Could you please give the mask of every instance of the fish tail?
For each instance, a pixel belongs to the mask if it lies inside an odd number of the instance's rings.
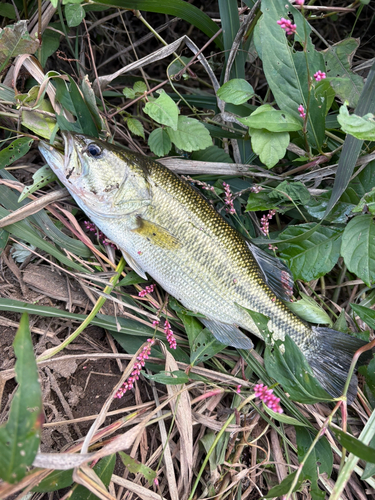
[[[364,346],[367,342],[343,333],[324,327],[312,327],[312,331],[315,337],[315,350],[309,352],[308,361],[314,375],[324,389],[333,397],[341,397],[346,383],[350,366],[355,352],[360,348]],[[348,389],[347,398],[348,404],[352,403],[356,397],[358,381],[356,375],[353,375]],[[361,356],[361,361],[370,356],[371,358],[371,350]]]

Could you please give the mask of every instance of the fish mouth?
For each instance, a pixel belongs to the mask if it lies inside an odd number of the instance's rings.
[[[80,166],[74,161],[77,154],[75,143],[78,138],[69,132],[61,131],[64,141],[64,153],[57,148],[44,141],[40,141],[38,147],[40,152],[50,167],[62,182],[68,180],[75,170],[80,170]]]

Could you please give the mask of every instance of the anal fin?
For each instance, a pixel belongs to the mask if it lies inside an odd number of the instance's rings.
[[[247,245],[258,265],[262,274],[264,280],[277,297],[283,301],[290,302],[293,294],[293,290],[294,282],[293,277],[288,267],[279,259],[265,252],[249,241],[246,241]]]
[[[145,272],[125,250],[121,249],[123,256],[129,266],[140,276],[144,279],[146,280],[148,279]]]
[[[180,247],[180,243],[178,239],[166,229],[158,224],[144,219],[139,215],[136,220],[137,220],[137,227],[134,229],[132,231],[147,239],[155,245],[167,249],[175,249]]]
[[[229,346],[234,347],[240,349],[250,350],[254,347],[252,341],[242,332],[234,325],[223,323],[212,319],[202,318],[198,318],[203,324],[214,336],[218,341]]]

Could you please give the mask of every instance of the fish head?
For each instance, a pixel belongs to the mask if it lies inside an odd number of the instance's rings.
[[[138,166],[133,154],[109,143],[85,135],[63,132],[65,147],[64,154],[49,144],[41,141],[39,145],[39,149],[50,167],[84,211],[90,215],[99,215],[103,217],[119,217],[139,211],[149,203],[150,195],[145,174]]]

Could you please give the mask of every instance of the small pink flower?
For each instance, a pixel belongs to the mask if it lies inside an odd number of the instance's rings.
[[[88,231],[93,232],[97,232],[98,239],[106,246],[108,245],[112,247],[112,248],[116,248],[116,245],[109,241],[104,234],[104,233],[97,228],[96,225],[88,221],[84,221],[85,229]]]
[[[292,24],[292,20],[291,22],[289,19],[282,18],[276,22],[279,24],[281,28],[285,30],[287,35],[291,35],[295,33],[297,28],[296,24]]]
[[[225,191],[225,202],[227,206],[228,204],[227,212],[231,213],[229,214],[235,214],[236,212],[233,203],[233,196],[231,192],[230,187],[227,183],[223,182],[223,184]]]
[[[125,393],[130,390],[134,387],[134,382],[139,380],[139,376],[141,371],[145,364],[145,362],[149,357],[151,350],[152,345],[154,345],[155,341],[154,339],[147,339],[148,345],[144,346],[135,363],[133,367],[133,370],[130,376],[124,383],[122,387],[118,389],[117,393],[114,396],[114,398],[122,398]]]
[[[273,389],[269,389],[266,385],[262,384],[258,384],[254,386],[254,390],[255,396],[261,400],[272,410],[277,413],[283,413],[283,409],[281,407],[279,403],[281,398],[276,397],[273,393]]]
[[[269,222],[275,214],[276,212],[276,210],[270,210],[268,214],[267,215],[263,215],[261,219],[261,228],[260,228],[262,232],[265,236],[268,236],[269,232]]]
[[[164,334],[165,334],[168,341],[169,345],[171,349],[176,349],[177,347],[177,343],[170,325],[169,321],[166,318],[164,325]]]
[[[317,82],[321,81],[321,80],[326,78],[326,73],[319,70],[319,71],[314,74],[314,77]]]
[[[300,117],[305,118],[306,116],[306,115],[303,105],[300,105],[298,108],[299,114],[300,112]]]
[[[149,286],[144,287],[146,288],[145,289],[138,292],[139,297],[144,297],[148,294],[152,293],[154,290],[155,285],[153,284]]]
[[[273,251],[275,251],[279,248],[278,247],[271,244],[269,244],[268,248]]]
[[[300,6],[304,5],[304,1],[306,0],[295,0],[296,5],[300,5]]]
[[[159,325],[160,321],[158,320],[154,320],[152,323],[153,326],[156,327]]]
[[[236,390],[237,394],[240,394],[241,392],[240,388],[241,390],[241,385],[237,385]]]
[[[154,478],[154,482],[153,480],[155,486],[159,486],[159,482],[157,478]]]

